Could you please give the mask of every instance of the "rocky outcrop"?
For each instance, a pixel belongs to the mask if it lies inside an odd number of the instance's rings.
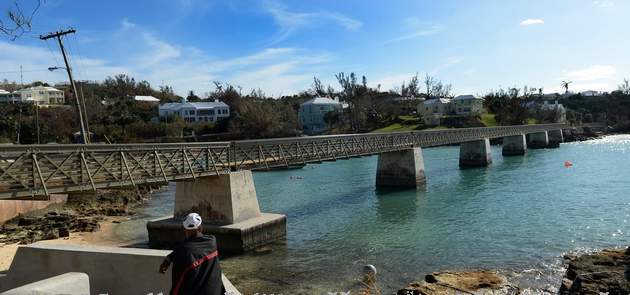
[[[567,271],[560,287],[560,294],[594,294],[598,295],[604,293],[611,295],[616,294],[630,294],[630,246],[628,249],[614,250],[604,250],[597,253],[589,254],[580,256],[566,255],[565,258],[568,262]]]
[[[99,222],[103,220],[105,216],[119,216],[132,215],[139,206],[150,197],[151,188],[143,188],[139,190],[98,190],[93,196],[79,196],[69,197],[67,202],[64,206],[34,211],[24,215],[20,215],[7,221],[1,228],[0,235],[0,243],[17,243],[26,244],[42,240],[46,240],[69,236],[70,232],[92,232],[99,229]]]
[[[414,282],[402,289],[398,290],[397,295],[435,295],[468,294],[515,294],[519,293],[518,288],[511,286],[508,282],[506,278],[491,271],[466,271],[456,272],[448,271],[446,272],[437,272],[427,275],[423,282]]]

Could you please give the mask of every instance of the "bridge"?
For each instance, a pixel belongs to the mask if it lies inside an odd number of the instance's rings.
[[[81,194],[85,195],[102,188],[121,188],[177,181],[174,218],[192,210],[199,212],[212,225],[205,228],[216,235],[225,233],[223,248],[247,250],[285,234],[285,215],[261,213],[257,201],[251,170],[268,170],[379,154],[376,185],[394,187],[417,187],[425,182],[422,148],[456,144],[460,145],[460,167],[486,166],[491,163],[489,139],[503,138],[503,156],[524,155],[528,148],[558,147],[563,140],[563,129],[570,130],[567,124],[530,125],[385,133],[354,134],[200,143],[123,144],[86,144],[12,145],[0,146],[0,199],[19,199],[46,196],[56,193]],[[170,240],[180,239],[181,226],[172,219],[149,223],[149,236],[153,246],[160,247]]]

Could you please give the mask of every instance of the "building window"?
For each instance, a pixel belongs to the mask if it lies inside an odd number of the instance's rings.
[[[189,113],[191,115],[195,115],[195,111],[194,110],[190,110]]]

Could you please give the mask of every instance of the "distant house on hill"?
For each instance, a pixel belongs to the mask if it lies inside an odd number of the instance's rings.
[[[1,89],[0,90],[0,103],[13,103],[17,101],[20,101],[20,94],[15,92],[11,92]]]
[[[459,95],[452,99],[451,103],[452,103],[453,110],[456,115],[462,115],[466,116],[475,115],[481,115],[483,108],[483,104],[484,98],[475,97],[474,95]]]
[[[439,125],[442,118],[446,115],[451,112],[451,98],[431,98],[433,99],[428,99],[418,105],[418,114],[421,114],[424,124],[429,125]]]
[[[481,115],[483,108],[483,103],[484,99],[471,95],[460,95],[454,98],[436,98],[428,99],[418,105],[418,114],[421,114],[425,125],[439,125],[444,117],[448,115],[453,116],[472,116]]]
[[[328,130],[328,125],[324,118],[328,112],[342,112],[343,106],[339,101],[324,97],[315,97],[301,104],[299,111],[298,116],[303,128],[304,133],[311,135],[324,132]]]
[[[64,92],[55,88],[46,86],[36,86],[18,90],[12,93],[16,102],[34,103],[35,104],[45,106],[61,105],[65,104]]]
[[[218,100],[206,102],[189,102],[184,98],[182,98],[181,102],[173,103],[166,103],[159,106],[159,118],[166,118],[170,116],[175,116],[180,117],[187,122],[208,122],[213,123],[219,120],[230,116],[230,109],[228,105]]]
[[[605,96],[605,92],[592,90],[589,90],[580,92],[581,97],[582,96],[589,97],[600,97]]]

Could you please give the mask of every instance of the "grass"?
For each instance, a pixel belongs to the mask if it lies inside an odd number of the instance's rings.
[[[528,118],[527,121],[527,125],[532,125],[539,124],[538,120],[533,118]]]
[[[408,131],[412,131],[414,130],[420,126],[420,124],[404,125],[399,124],[401,123],[395,123],[388,126],[372,131],[372,132],[376,133],[381,132],[395,132]]]
[[[494,114],[485,113],[481,115],[481,120],[483,124],[487,127],[493,127],[498,125],[496,121],[495,116]]]

